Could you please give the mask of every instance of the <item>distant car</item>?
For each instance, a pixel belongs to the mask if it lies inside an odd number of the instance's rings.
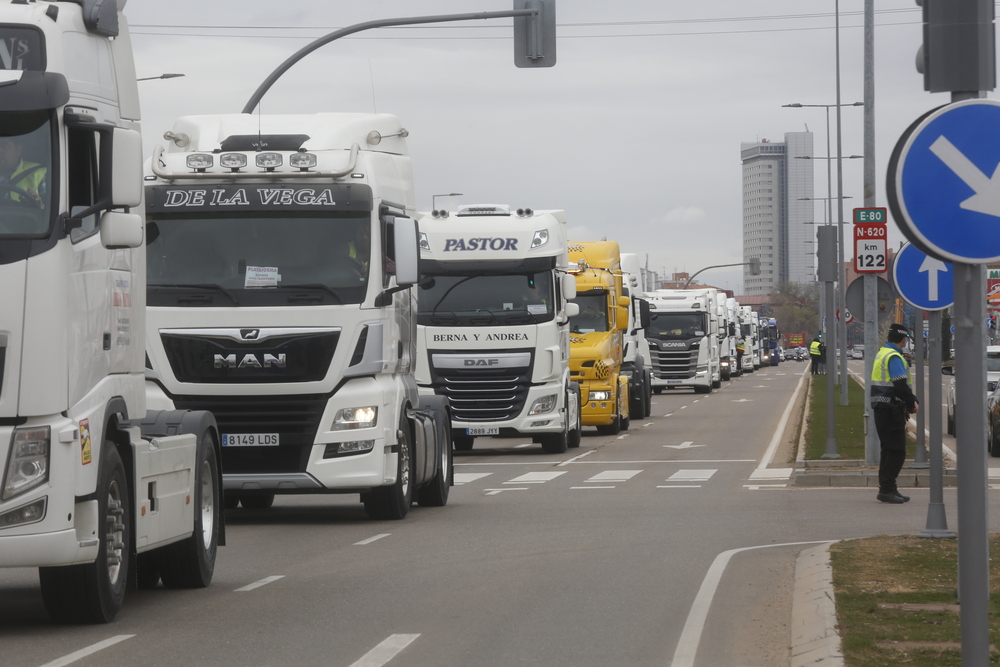
[[[988,403],[996,394],[996,390],[1000,381],[1000,346],[988,346],[986,350],[986,360],[987,382],[986,390]],[[946,428],[948,435],[955,435],[955,378],[951,379],[948,390],[946,401],[947,411]],[[954,375],[954,366],[943,366],[942,373]],[[987,423],[991,428],[994,410],[987,405],[991,416]],[[993,450],[993,440],[991,435],[987,442],[992,455]],[[999,450],[992,456],[1000,456]]]
[[[796,348],[788,348],[783,351],[783,356],[784,360],[794,360],[797,356],[796,352]]]
[[[855,345],[850,353],[850,358],[855,359],[864,359],[864,345]]]

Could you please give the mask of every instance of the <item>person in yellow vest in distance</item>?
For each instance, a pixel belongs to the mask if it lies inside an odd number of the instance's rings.
[[[811,364],[811,371],[812,375],[821,374],[823,370],[822,366],[824,358],[824,351],[822,341],[822,334],[818,334],[811,343],[809,349]]]
[[[44,208],[47,169],[42,165],[22,159],[23,145],[20,136],[0,136],[0,199],[22,202]]]
[[[744,339],[740,338],[737,343],[736,348],[737,359],[736,362],[736,369],[737,373],[742,373],[742,359],[745,353],[745,343]]]
[[[911,499],[899,493],[896,480],[905,460],[906,426],[909,416],[917,411],[919,404],[908,383],[908,365],[902,354],[901,345],[910,334],[903,325],[893,323],[890,327],[886,343],[878,352],[874,360],[870,386],[875,425],[880,443],[879,489],[877,500],[898,505]]]

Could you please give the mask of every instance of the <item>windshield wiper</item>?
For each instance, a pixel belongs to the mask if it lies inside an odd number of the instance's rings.
[[[507,310],[503,311],[498,311],[503,313],[505,320],[509,323],[518,323],[515,321],[527,318],[532,323],[537,323],[540,321],[536,315],[527,311],[520,311]]]
[[[278,285],[277,287],[281,289],[303,289],[322,290],[333,296],[342,306],[345,302],[341,295],[329,286],[322,283],[305,283],[307,284]],[[294,298],[290,296],[289,299]]]
[[[460,285],[474,278],[483,277],[486,273],[476,273],[465,277],[458,281],[448,288],[435,304],[431,310],[432,313],[436,312],[438,307],[453,290]]]
[[[211,290],[223,293],[231,300],[234,305],[238,306],[239,302],[235,295],[228,289],[218,284],[202,283],[204,284],[172,283],[170,284],[147,284],[147,288],[189,289]]]

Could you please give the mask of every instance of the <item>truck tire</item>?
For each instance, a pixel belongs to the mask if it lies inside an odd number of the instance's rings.
[[[597,425],[598,434],[606,435],[617,435],[621,430],[621,425],[619,404],[620,398],[617,394],[616,397],[616,402],[613,423],[606,425]]]
[[[221,522],[220,488],[217,482],[219,472],[214,437],[210,431],[199,433],[194,494],[194,531],[191,537],[163,548],[159,564],[160,576],[166,588],[205,588],[212,582],[218,546]]]
[[[434,477],[417,490],[417,500],[420,505],[426,507],[440,507],[446,505],[448,500],[453,477],[452,453],[451,432],[449,428],[443,428],[447,441],[442,444],[442,450],[437,471]]]
[[[559,433],[551,433],[543,434],[540,438],[543,451],[552,454],[565,453],[569,445],[569,428],[567,423],[565,430]]]
[[[712,385],[707,386],[694,386],[694,392],[697,394],[706,394],[710,393],[712,389]]]
[[[410,430],[404,415],[398,428],[401,435],[398,445],[397,468],[396,482],[390,486],[378,487],[361,495],[365,509],[371,519],[380,520],[399,520],[405,518],[413,499],[412,470],[412,447]],[[405,415],[405,410],[401,412]]]
[[[44,605],[53,620],[64,623],[107,623],[113,621],[124,601],[130,563],[130,550],[129,545],[132,522],[130,497],[124,465],[114,443],[110,441],[104,441],[97,487],[95,496],[98,503],[98,517],[102,517],[98,530],[99,548],[94,563],[62,567],[43,567],[38,570]]]
[[[453,435],[454,451],[472,451],[474,440],[474,436],[462,435]]]
[[[251,510],[267,510],[272,506],[275,497],[275,493],[248,493],[239,495],[239,500],[244,509]]]
[[[642,382],[636,382],[634,385],[629,387],[629,414],[641,419],[644,413],[645,393]]]
[[[575,401],[576,408],[575,413],[576,414],[573,427],[569,434],[567,445],[568,448],[577,448],[581,445],[582,431],[582,426],[580,414],[579,387],[574,382],[575,390],[572,389],[567,396],[567,406],[570,405],[569,401]]]
[[[643,418],[647,418],[651,416],[652,408],[652,381],[651,373],[647,372],[646,375],[644,389],[644,409]]]
[[[653,388],[653,393],[657,395],[661,394],[663,390],[663,387],[658,386]]]

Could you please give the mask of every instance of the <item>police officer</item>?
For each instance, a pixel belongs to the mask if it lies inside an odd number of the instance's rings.
[[[918,402],[908,383],[908,366],[902,354],[901,345],[910,334],[903,325],[893,323],[890,327],[886,343],[878,352],[874,360],[871,382],[871,405],[873,409],[875,425],[881,448],[878,501],[899,504],[909,501],[909,497],[900,494],[897,488],[896,480],[905,460],[906,426],[909,416],[918,410]]]
[[[820,366],[823,355],[821,339],[822,335],[818,334],[810,344],[809,351],[811,362],[811,373],[814,375],[819,374],[820,370]]]

